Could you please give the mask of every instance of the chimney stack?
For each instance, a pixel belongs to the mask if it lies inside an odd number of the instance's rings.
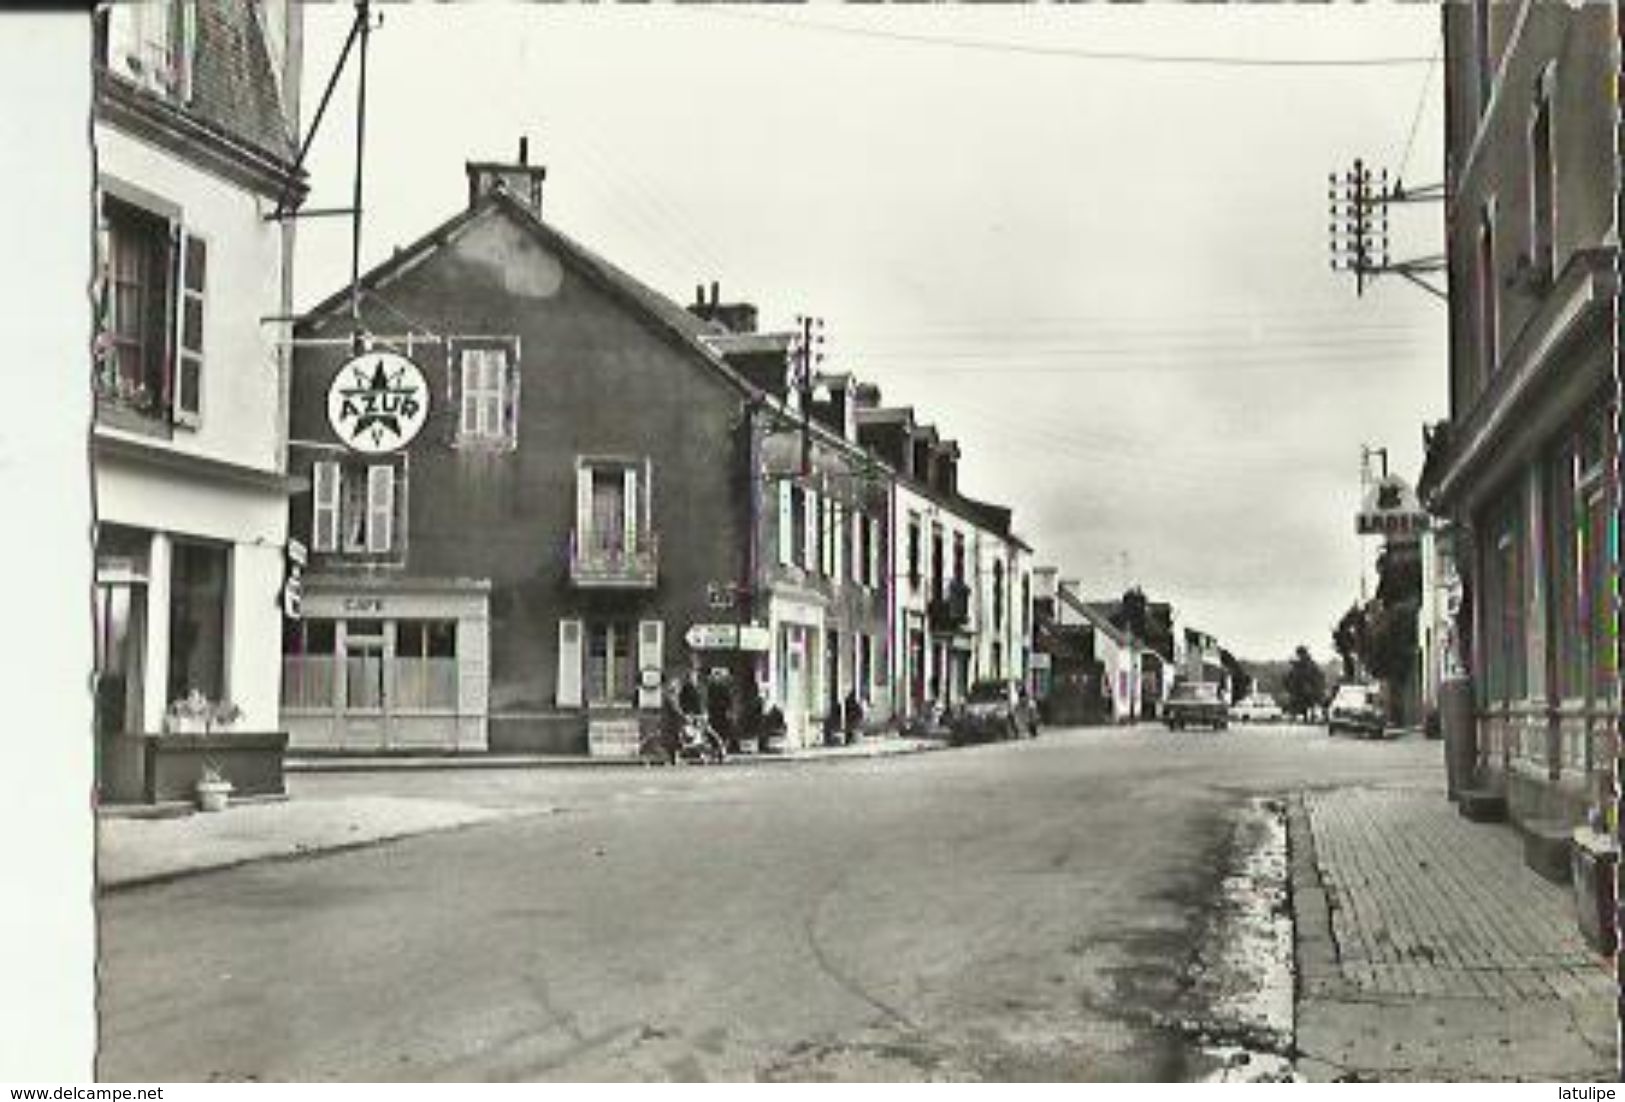
[[[530,166],[528,159],[528,136],[520,136],[517,164],[504,164],[497,162],[467,162],[465,166],[468,182],[470,207],[493,191],[500,190],[524,206],[539,220],[542,216],[543,185],[547,174],[545,166]]]

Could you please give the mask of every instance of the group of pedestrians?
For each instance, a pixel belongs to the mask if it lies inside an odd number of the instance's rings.
[[[673,761],[702,749],[706,758],[720,760],[740,752],[747,741],[761,753],[783,744],[788,729],[782,708],[765,701],[754,677],[736,678],[719,668],[703,679],[695,668],[668,681],[662,696],[661,751]],[[866,714],[854,690],[841,702],[832,701],[825,718],[823,732],[826,745],[852,744],[861,732]]]

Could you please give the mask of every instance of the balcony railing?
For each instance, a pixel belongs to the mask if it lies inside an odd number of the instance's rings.
[[[572,585],[583,588],[653,589],[658,581],[658,541],[653,533],[638,533],[630,543],[620,538],[605,538],[602,534],[572,530],[570,546],[570,578]]]

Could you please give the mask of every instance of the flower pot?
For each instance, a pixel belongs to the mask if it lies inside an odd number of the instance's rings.
[[[226,809],[233,786],[228,780],[198,780],[196,787],[196,794],[199,810],[205,812],[218,812]]]

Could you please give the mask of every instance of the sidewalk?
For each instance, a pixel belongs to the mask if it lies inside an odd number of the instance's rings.
[[[431,797],[349,793],[341,796],[302,796],[283,800],[237,804],[218,814],[189,813],[183,808],[165,808],[160,815],[130,814],[131,809],[115,808],[104,811],[98,821],[97,870],[101,891],[165,881],[260,860],[286,859],[376,844],[400,838],[505,819],[554,813],[560,808],[545,801],[491,803]],[[393,774],[439,770],[497,769],[506,771],[560,769],[578,772],[593,767],[626,768],[643,762],[609,759],[467,755],[459,756],[370,758],[358,757],[290,759],[288,772]],[[727,770],[761,765],[877,758],[920,752],[944,745],[932,740],[886,737],[865,740],[853,746],[810,749],[771,755],[741,755],[720,768]]]
[[[1615,1079],[1615,987],[1607,963],[1590,952],[1578,933],[1571,895],[1525,868],[1520,841],[1508,826],[1470,823],[1435,789],[1346,788],[1306,793],[1291,807],[1289,818],[1298,977],[1296,1040],[1299,1073],[1309,1079],[1594,1081]]]

